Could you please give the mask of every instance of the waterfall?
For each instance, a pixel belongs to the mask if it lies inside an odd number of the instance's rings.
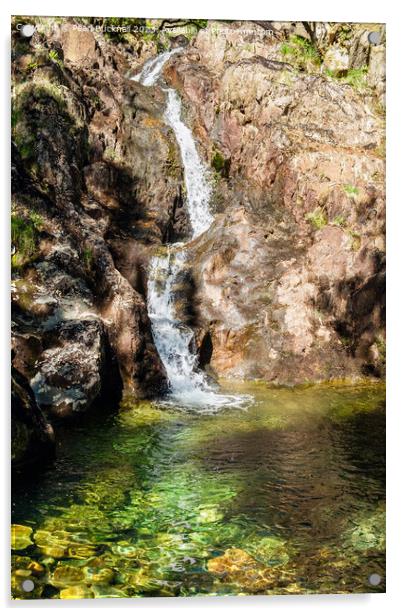
[[[162,53],[155,58],[151,58],[145,63],[143,68],[141,72],[133,77],[131,79],[140,83],[145,86],[150,86],[154,85],[160,76],[162,70],[164,65],[170,57],[176,53],[180,52],[183,48],[178,47],[170,51]]]
[[[164,117],[173,130],[180,149],[184,172],[184,176],[187,193],[187,208],[193,233],[193,238],[198,236],[209,228],[213,221],[213,218],[209,210],[209,205],[211,194],[211,186],[207,178],[207,171],[198,154],[193,136],[190,130],[181,120],[181,101],[178,94],[173,88],[167,89],[167,105]]]
[[[198,367],[198,360],[194,346],[194,335],[191,329],[177,318],[175,306],[175,290],[178,286],[180,277],[186,266],[186,251],[184,245],[177,243],[166,247],[166,253],[152,257],[149,273],[147,302],[154,342],[167,373],[169,385],[168,403],[200,411],[204,410],[210,412],[226,406],[239,406],[243,404],[248,397],[219,394],[208,382],[206,376]],[[211,192],[207,169],[200,158],[192,132],[181,119],[181,100],[174,88],[161,87],[166,93],[166,108],[164,114],[164,119],[174,132],[180,151],[183,166],[186,189],[186,204],[192,230],[192,240],[208,229],[213,221],[209,208]],[[173,54],[180,52],[183,48],[177,48],[146,61],[141,73],[131,78],[145,86],[152,86],[156,84],[167,61]]]

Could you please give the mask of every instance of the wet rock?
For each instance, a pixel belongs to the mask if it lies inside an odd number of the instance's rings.
[[[42,412],[37,406],[33,392],[26,378],[13,367],[12,372],[12,409],[11,424],[12,428],[11,439],[11,446],[12,464],[15,469],[23,469],[42,461],[52,457],[54,450],[54,435],[52,427],[45,418]]]
[[[51,575],[50,580],[51,585],[57,588],[65,588],[70,586],[74,587],[78,585],[85,580],[85,574],[81,568],[67,565],[58,565]]]
[[[38,370],[31,384],[41,408],[46,409],[47,413],[59,417],[68,417],[87,410],[97,399],[101,393],[106,374],[110,377],[110,367],[106,353],[107,344],[105,328],[100,320],[71,320],[61,324],[52,332],[57,346],[49,348],[39,357],[37,364]],[[110,386],[116,383],[112,376]]]
[[[109,568],[95,567],[84,567],[83,571],[87,582],[92,584],[101,585],[106,585],[113,581],[115,576],[115,572]]]
[[[223,518],[223,514],[219,511],[218,507],[213,507],[208,506],[204,507],[200,507],[196,518],[197,522],[202,524],[207,523],[205,524],[216,522]]]
[[[208,571],[220,577],[222,581],[229,583],[241,588],[245,592],[255,594],[262,593],[269,589],[273,579],[270,570],[259,563],[255,560],[246,552],[238,548],[232,548],[225,551],[224,555],[209,560],[207,564]]]
[[[23,525],[13,524],[11,527],[11,550],[22,550],[33,544],[31,537],[33,531],[32,528]]]
[[[91,589],[84,585],[78,585],[74,586],[70,586],[61,590],[60,593],[60,599],[66,600],[75,599],[87,599],[94,598],[95,595]]]

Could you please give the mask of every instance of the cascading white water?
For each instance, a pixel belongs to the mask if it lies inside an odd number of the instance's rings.
[[[209,205],[211,194],[211,186],[207,178],[207,171],[201,160],[196,148],[195,142],[191,130],[181,121],[181,101],[176,91],[171,88],[167,90],[167,105],[165,113],[165,119],[174,131],[180,149],[184,172],[184,176],[187,193],[187,207],[194,238],[198,236],[209,228],[213,221],[213,218],[209,210]]]
[[[198,367],[198,359],[194,350],[193,331],[176,317],[175,302],[175,290],[186,263],[186,252],[183,244],[173,244],[167,247],[166,254],[153,257],[150,266],[148,285],[148,310],[155,344],[166,370],[169,382],[169,391],[167,402],[195,410],[211,412],[225,406],[241,406],[246,402],[247,397],[219,394],[208,382],[206,376]],[[181,99],[173,88],[162,87],[167,94],[167,101],[164,117],[166,122],[173,130],[180,149],[187,195],[186,203],[194,239],[207,230],[213,221],[209,208],[211,193],[207,170],[198,153],[192,133],[181,119]],[[146,62],[141,72],[132,79],[146,86],[156,85],[166,62],[173,54],[180,52],[183,48],[176,48]]]
[[[179,47],[169,51],[161,54],[154,58],[149,59],[144,65],[142,71],[133,77],[131,79],[140,83],[145,86],[150,86],[154,85],[160,76],[162,70],[164,65],[171,56],[181,51],[184,49]]]

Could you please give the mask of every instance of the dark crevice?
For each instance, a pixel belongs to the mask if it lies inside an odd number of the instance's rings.
[[[211,335],[209,331],[204,335],[201,344],[199,348],[199,365],[202,369],[211,362],[212,355],[213,351],[213,347]]]

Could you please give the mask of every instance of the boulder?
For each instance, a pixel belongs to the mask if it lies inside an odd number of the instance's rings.
[[[27,379],[13,367],[12,371],[11,410],[11,458],[13,469],[32,469],[40,463],[52,457],[54,450],[54,433],[52,427],[36,404],[35,397]],[[19,527],[20,530],[25,527]]]
[[[107,373],[108,377],[107,387],[111,388],[116,385],[116,377],[111,374],[106,355],[106,336],[104,327],[101,321],[93,319],[85,320],[72,320],[62,323],[53,330],[55,345],[45,350],[39,358],[37,364],[38,371],[31,381],[31,385],[35,394],[38,404],[50,415],[61,417],[73,416],[90,408],[100,395]]]
[[[64,57],[64,61],[69,64],[80,64],[92,62],[96,59],[96,42],[93,33],[88,30],[71,29],[64,30],[62,38],[62,45]]]
[[[349,55],[347,50],[343,48],[334,46],[329,48],[324,57],[323,62],[323,67],[329,71],[330,71],[333,76],[338,77],[345,75],[349,67]]]

